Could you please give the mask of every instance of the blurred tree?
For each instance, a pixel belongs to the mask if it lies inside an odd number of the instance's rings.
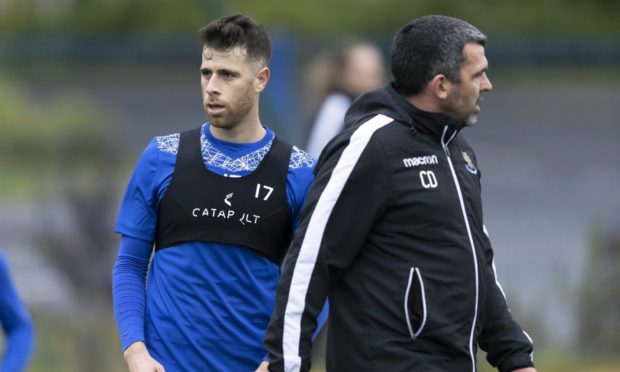
[[[0,15],[4,20],[0,25],[0,30],[37,32],[41,30],[69,33],[108,33],[135,32],[174,33],[194,31],[215,17],[231,12],[243,12],[256,18],[269,27],[281,26],[301,32],[320,34],[367,34],[391,35],[397,27],[418,16],[425,14],[445,14],[463,18],[475,24],[488,33],[527,36],[579,37],[590,36],[604,36],[618,39],[620,19],[617,11],[620,7],[618,0],[525,0],[517,2],[506,0],[473,0],[466,2],[455,0],[434,1],[424,0],[413,2],[406,0],[317,0],[292,4],[287,0],[264,0],[259,2],[247,0],[71,0],[62,0],[65,11],[52,17],[41,17],[35,7],[22,5],[22,0],[12,0],[13,6],[3,6]],[[29,0],[26,4],[35,4],[40,2]]]

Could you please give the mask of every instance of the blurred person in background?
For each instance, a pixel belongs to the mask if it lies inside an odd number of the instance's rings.
[[[8,266],[2,251],[0,251],[0,319],[5,335],[4,346],[4,352],[0,361],[0,372],[14,372],[25,371],[33,349],[34,343],[34,328],[25,305],[21,301],[13,284]]]
[[[327,75],[327,93],[311,126],[307,146],[308,153],[313,157],[318,158],[323,148],[332,138],[343,130],[345,114],[354,99],[362,94],[376,89],[383,85],[385,80],[385,69],[384,58],[380,50],[373,44],[366,42],[356,42],[346,46],[330,58]],[[313,76],[314,80],[322,77]]]
[[[274,312],[264,340],[270,359],[269,371],[306,371],[310,369],[311,336],[325,296],[330,297],[330,316],[327,338],[327,371],[476,371],[478,345],[486,352],[487,360],[501,371],[534,372],[531,339],[512,318],[496,275],[491,244],[483,221],[479,171],[475,154],[461,134],[462,130],[476,122],[483,94],[493,89],[487,74],[488,64],[485,54],[486,36],[468,22],[445,16],[425,16],[406,24],[396,33],[391,52],[392,84],[363,96],[354,102],[346,117],[346,129],[326,146],[316,167],[315,179],[302,213],[302,218],[284,264]]]
[[[200,71],[203,105],[208,121],[200,127],[182,133],[154,138],[142,153],[126,190],[115,229],[121,236],[119,251],[113,271],[114,310],[125,358],[130,371],[253,371],[267,355],[261,341],[274,306],[280,263],[289,245],[292,231],[312,180],[313,158],[276,136],[259,118],[259,97],[270,79],[271,42],[263,27],[250,18],[237,14],[216,19],[200,31],[203,47]]]

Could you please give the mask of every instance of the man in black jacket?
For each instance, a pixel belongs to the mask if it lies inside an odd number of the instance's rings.
[[[277,304],[265,338],[272,371],[307,371],[310,367],[311,336],[316,326],[316,319],[327,296],[330,300],[330,311],[327,356],[327,371],[476,371],[476,354],[478,345],[487,352],[487,360],[501,371],[534,372],[531,340],[511,317],[495,273],[492,248],[483,221],[480,188],[480,175],[475,154],[460,133],[462,129],[475,123],[483,93],[493,88],[486,74],[488,66],[484,51],[486,38],[478,29],[464,21],[444,16],[425,16],[408,23],[396,34],[391,53],[391,65],[394,81],[391,85],[363,96],[352,104],[346,119],[347,129],[328,144],[322,153],[315,171],[315,181],[302,212],[301,223],[285,261],[277,296]]]

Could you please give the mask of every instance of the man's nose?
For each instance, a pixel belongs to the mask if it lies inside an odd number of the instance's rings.
[[[210,95],[217,94],[221,93],[220,92],[219,83],[218,78],[212,77],[205,83],[204,88],[205,92]]]
[[[491,91],[493,87],[491,82],[489,78],[485,75],[483,76],[483,80],[481,86],[481,91]]]

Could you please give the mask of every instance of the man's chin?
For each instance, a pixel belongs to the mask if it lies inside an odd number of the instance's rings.
[[[478,115],[476,114],[477,115],[473,115],[467,118],[463,121],[463,126],[466,127],[473,126],[477,123],[478,119]]]
[[[207,114],[207,119],[210,125],[214,127],[224,129],[229,127],[228,123],[221,117],[215,117],[208,115]]]

